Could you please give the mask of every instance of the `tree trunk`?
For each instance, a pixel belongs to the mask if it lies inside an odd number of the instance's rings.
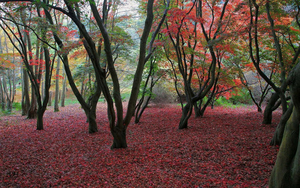
[[[55,95],[54,110],[54,112],[58,112],[59,110],[59,104],[58,106],[59,102],[59,79],[60,63],[60,58],[57,58],[57,62],[56,75],[56,80]]]
[[[29,93],[29,83],[27,71],[25,70],[23,66],[22,67],[22,77],[23,75],[22,84],[22,116],[25,116],[26,115],[28,111],[30,106]]]
[[[179,129],[184,129],[188,128],[188,120],[191,114],[192,109],[192,105],[189,103],[187,103],[182,110],[182,114],[179,124]]]
[[[137,108],[136,112],[135,121],[136,124],[139,123],[141,117],[144,111],[147,107],[151,98],[151,93],[149,97],[148,95],[145,102],[144,100],[140,101],[141,103]]]
[[[3,78],[0,77],[0,98],[1,96],[0,101],[2,110],[5,111],[5,102],[6,104],[5,96],[5,92],[4,94],[5,90],[4,85],[5,80],[4,77],[5,73],[5,69],[1,71],[1,75],[3,75]],[[1,55],[3,53],[2,42],[2,36],[0,36],[0,51]]]
[[[284,132],[282,142],[280,146],[275,165],[272,171],[271,176],[269,183],[269,188],[284,188],[282,187],[296,188],[300,187],[300,147],[299,143],[300,143],[299,137],[300,113],[300,64],[298,64],[296,68],[292,71],[289,78],[291,94],[292,99],[294,106],[293,111],[291,116],[287,122]]]
[[[196,119],[197,117],[201,117],[200,109],[197,104],[197,102],[193,104],[195,105],[193,105],[194,107],[194,111]]]
[[[43,130],[43,120],[44,110],[43,110],[40,108],[39,107],[37,114],[37,130]]]
[[[52,91],[49,91],[49,97],[48,106],[52,106],[52,95],[53,95]]]
[[[120,148],[127,148],[126,133],[126,129],[123,129],[123,130],[118,127],[117,126],[113,132],[112,130],[112,134],[114,139],[113,138],[113,143],[111,147],[111,149]]]
[[[211,93],[206,102],[202,107],[201,109],[201,104],[200,106],[199,104],[200,117],[203,117],[206,109],[209,105],[210,103],[211,105],[211,109],[215,108],[214,107],[214,100],[215,102],[214,96],[215,94],[213,93],[215,92]],[[203,99],[202,99],[200,104],[203,102]]]
[[[34,89],[34,87],[32,87],[31,90],[31,102],[30,107],[27,114],[27,118],[30,119],[35,119],[37,114],[36,115],[37,111],[37,107],[36,96],[34,92],[35,92]]]
[[[4,112],[5,110],[5,99],[4,90],[2,84],[2,80],[1,82],[2,78],[0,76],[0,95],[1,99],[0,97],[1,107]]]
[[[280,145],[282,141],[283,135],[287,121],[288,121],[293,111],[293,103],[291,102],[289,109],[283,114],[279,123],[277,127],[273,137],[270,143],[270,145],[276,146],[277,145],[279,146]]]
[[[64,72],[63,77],[64,77],[62,90],[61,99],[61,107],[65,107],[65,103],[66,93],[66,79],[67,79],[65,74]]]
[[[273,107],[278,99],[279,99],[279,95],[277,93],[273,93],[264,111],[263,124],[271,124],[272,122],[272,117]]]
[[[272,171],[270,180],[269,185],[270,188],[283,188],[287,187],[292,188],[296,188],[300,187],[300,173],[299,175],[300,170],[299,167],[300,167],[299,163],[300,159],[299,158],[300,154],[299,145],[299,119],[300,115],[299,110],[297,111],[294,106],[293,112],[286,125],[282,141],[277,157],[275,165]]]
[[[96,110],[94,109],[95,110],[90,110],[90,111],[86,113],[88,123],[89,123],[88,131],[89,133],[93,133],[98,132],[98,130],[96,120]]]
[[[4,97],[5,100],[3,101],[7,102],[2,105],[4,105],[4,109],[6,109],[9,111],[8,107],[9,101],[8,93],[7,88],[7,82],[5,76],[5,74],[3,74],[2,79],[2,89]],[[6,105],[6,108],[5,107]]]
[[[32,119],[36,118],[37,108],[36,93],[34,92],[38,92],[40,91],[35,91],[34,85],[31,82],[31,99],[30,106],[28,111],[27,116],[28,119]],[[27,45],[28,51],[31,52],[32,52],[31,41],[30,36],[27,32],[26,34],[26,39],[28,40],[26,40],[28,44]],[[33,59],[32,54],[29,54],[29,60],[32,61]],[[32,70],[32,72],[34,72],[33,69],[34,69],[33,65],[29,65]]]
[[[12,111],[12,106],[13,102],[12,104],[11,100],[7,100],[7,110],[10,114]]]

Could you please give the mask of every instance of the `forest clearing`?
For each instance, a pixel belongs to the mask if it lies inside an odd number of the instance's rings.
[[[188,129],[179,130],[177,126],[181,111],[179,106],[173,105],[160,106],[152,105],[146,110],[142,120],[139,124],[130,123],[127,131],[128,145],[126,149],[111,150],[110,146],[113,139],[110,133],[104,103],[99,103],[97,109],[97,121],[99,128],[98,133],[88,134],[87,129],[86,116],[78,104],[66,106],[59,113],[47,110],[44,117],[45,125],[44,130],[36,130],[36,120],[26,119],[20,115],[4,116],[0,118],[0,169],[1,173],[0,180],[0,187],[266,187],[275,162],[278,146],[268,146],[281,115],[280,110],[274,111],[274,123],[270,125],[261,125],[262,114],[257,112],[255,106],[249,106],[234,108],[215,107],[215,109],[208,109],[203,118],[197,118],[191,117]]]
[[[176,0],[65,0],[61,1],[37,0],[0,0],[0,173],[0,187],[181,187],[237,187],[300,188],[300,182],[300,17],[300,0],[277,1],[235,0]]]

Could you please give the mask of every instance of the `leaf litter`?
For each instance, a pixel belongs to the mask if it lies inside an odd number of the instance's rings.
[[[101,104],[98,108],[97,113],[98,132],[93,134],[87,134],[88,124],[81,108],[77,105],[72,105],[62,108],[60,112],[46,111],[44,118],[44,130],[40,131],[35,130],[36,120],[29,120],[17,115],[1,117],[0,124],[0,187],[267,187],[268,179],[275,162],[278,147],[268,146],[281,115],[278,111],[274,111],[273,124],[265,125],[261,124],[263,115],[257,112],[254,106],[242,107],[232,109],[220,107],[213,109],[208,109],[203,118],[197,118],[191,117],[189,121],[189,128],[184,130],[178,130],[178,124],[181,114],[180,106],[168,105],[163,108],[153,105],[146,110],[139,124],[130,123],[127,132],[128,148],[111,150],[112,138],[109,128],[106,114],[105,105]]]

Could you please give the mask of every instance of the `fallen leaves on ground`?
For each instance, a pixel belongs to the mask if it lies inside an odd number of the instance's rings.
[[[279,148],[268,146],[280,117],[280,112],[274,112],[274,123],[270,125],[262,125],[262,114],[256,112],[254,107],[241,107],[233,109],[218,107],[212,110],[208,109],[203,118],[191,118],[189,122],[189,128],[185,130],[178,130],[178,124],[181,113],[180,107],[168,105],[163,108],[154,106],[146,110],[139,124],[130,124],[127,133],[128,148],[111,150],[112,139],[103,105],[98,106],[97,119],[99,132],[94,134],[87,134],[88,125],[84,113],[77,104],[60,109],[60,111],[55,113],[48,109],[44,118],[44,131],[35,130],[36,120],[29,120],[17,115],[0,117],[0,187],[181,187],[266,187]]]

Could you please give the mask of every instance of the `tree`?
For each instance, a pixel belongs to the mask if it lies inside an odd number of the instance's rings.
[[[163,75],[159,75],[158,73],[158,69],[157,60],[158,56],[157,55],[153,55],[150,59],[149,64],[149,71],[146,78],[145,83],[142,84],[141,96],[135,108],[135,123],[139,123],[141,117],[143,113],[147,107],[150,101],[153,96],[153,94],[152,92],[155,85],[160,79]],[[157,74],[156,76],[155,78],[155,74]]]
[[[21,56],[23,62],[26,67],[27,73],[30,79],[36,98],[38,106],[37,111],[37,130],[43,130],[43,116],[46,109],[49,97],[49,91],[54,59],[55,55],[51,61],[49,49],[45,46],[43,46],[43,50],[45,61],[45,96],[42,100],[39,87],[40,87],[41,73],[36,74],[32,66],[36,63],[42,63],[39,61],[34,61],[31,51],[28,51],[26,40],[27,35],[22,32],[24,30],[20,27],[24,27],[25,32],[29,32],[30,27],[20,20],[16,20],[12,14],[15,11],[0,8],[0,10],[4,13],[6,17],[1,17],[2,24],[0,26],[3,30],[10,41]],[[43,29],[45,30],[41,30],[41,38],[38,39],[47,42],[46,33],[47,30]],[[22,12],[27,8],[26,4],[19,7]],[[39,17],[42,18],[39,8],[37,11]],[[13,28],[7,22],[14,24]],[[39,20],[43,22],[43,19]],[[17,40],[17,43],[13,42]],[[5,7],[10,8],[10,6]],[[16,29],[16,33],[14,29],[14,28]],[[44,25],[40,23],[44,27]],[[12,8],[16,7],[11,7]]]
[[[187,123],[190,116],[191,116],[193,107],[195,108],[196,115],[200,117],[200,111],[197,102],[203,100],[205,96],[209,93],[214,86],[217,76],[217,72],[218,60],[217,46],[219,42],[226,39],[228,35],[227,35],[226,31],[231,20],[231,17],[234,10],[234,4],[230,4],[229,1],[196,1],[188,3],[174,3],[174,8],[172,9],[172,13],[168,18],[164,32],[168,36],[173,49],[174,50],[166,49],[167,57],[173,68],[178,67],[177,69],[173,69],[174,74],[178,74],[177,78],[181,77],[186,98],[187,104],[183,107],[182,105],[182,116],[179,125],[179,129],[187,128]],[[193,79],[195,84],[196,82],[198,87],[193,87]]]
[[[68,55],[65,51],[60,55],[66,71],[69,82],[73,91],[83,108],[89,118],[89,124],[94,123],[96,126],[95,117],[95,109],[101,91],[103,94],[107,101],[109,122],[111,131],[114,138],[112,148],[127,148],[126,135],[126,130],[134,112],[135,104],[137,100],[140,84],[145,62],[150,58],[153,50],[152,46],[156,36],[163,22],[167,12],[167,7],[163,15],[162,20],[152,36],[149,46],[148,53],[146,57],[147,45],[147,41],[151,28],[152,30],[153,12],[153,1],[149,0],[147,7],[147,16],[140,44],[140,53],[136,71],[135,74],[130,98],[128,103],[126,116],[123,119],[123,108],[120,90],[119,80],[116,71],[112,54],[111,41],[104,22],[107,11],[107,1],[103,1],[103,12],[104,18],[101,18],[96,5],[95,1],[89,1],[89,5],[95,19],[95,23],[98,26],[103,38],[106,57],[107,68],[108,68],[113,84],[113,94],[111,94],[106,81],[106,74],[105,70],[101,68],[99,63],[102,43],[98,43],[98,47],[83,24],[80,17],[79,4],[65,0],[64,2],[68,11],[58,6],[51,5],[46,2],[47,1],[41,2],[46,16],[50,24],[54,26],[54,23],[48,9],[51,8],[60,11],[69,17],[78,28],[80,32],[80,36],[83,40],[83,44],[86,50],[95,71],[96,83],[96,89],[91,99],[91,106],[86,104],[75,85],[70,71],[68,65]],[[55,41],[63,51],[64,45],[63,43],[55,31],[53,32]],[[116,108],[116,115],[114,109],[114,103]],[[93,130],[94,133],[97,130]]]
[[[286,93],[288,86],[287,78],[292,68],[296,63],[300,53],[300,48],[295,45],[295,43],[298,39],[297,34],[293,32],[293,30],[291,26],[293,17],[298,19],[299,11],[295,12],[293,8],[289,10],[293,6],[293,2],[286,1],[284,2],[276,2],[256,3],[256,1],[251,0],[249,3],[251,19],[250,18],[249,38],[250,57],[257,71],[260,75],[272,88],[275,92],[271,97],[265,109],[263,123],[267,124],[271,123],[272,117],[272,113],[277,107],[281,105],[283,115],[281,121],[278,125],[270,145],[280,145],[286,123],[293,109],[288,109],[288,101],[290,97]],[[261,68],[261,58],[263,54],[261,51],[261,46],[259,41],[267,30],[272,46],[273,47],[267,49],[276,52],[271,60],[273,64],[270,65],[279,69],[279,78],[277,82],[268,78]],[[265,7],[265,12],[260,10]],[[274,21],[274,16],[279,21]],[[299,27],[297,20],[295,25]],[[293,108],[292,103],[289,108]],[[265,26],[267,24],[267,29]]]
[[[287,8],[285,8],[289,2],[276,2],[272,3],[274,10],[271,10],[269,2],[265,3],[265,11],[259,11],[263,8],[264,4],[259,4],[251,0],[249,3],[251,18],[250,23],[249,38],[250,56],[253,63],[257,71],[267,83],[271,86],[275,93],[271,98],[268,104],[265,109],[264,114],[264,118],[263,123],[267,124],[271,123],[272,117],[272,112],[276,106],[276,101],[280,100],[278,104],[281,104],[283,113],[287,112],[287,99],[285,95],[286,90],[287,86],[286,78],[291,68],[295,64],[300,52],[294,45],[295,36],[291,35],[291,28],[290,30],[291,19],[288,19],[293,17],[294,12],[290,13],[286,12]],[[271,50],[276,52],[275,57],[271,58],[274,64],[271,66],[276,66],[276,69],[280,69],[279,82],[275,82],[269,79],[261,69],[260,66],[262,54],[260,50],[261,50],[261,45],[259,45],[259,38],[261,39],[266,31],[271,34],[269,34],[269,38],[273,40],[271,44],[275,47],[268,48],[269,52]],[[274,17],[276,15],[277,24],[274,23]],[[264,27],[267,23],[268,27]],[[281,9],[278,7],[284,7]],[[276,14],[273,14],[275,12],[276,10]],[[279,141],[275,141],[276,143]]]
[[[32,15],[30,11],[29,15],[24,11],[26,10],[22,9],[18,12],[20,12],[20,17],[21,21],[24,26],[24,30],[23,32],[25,43],[25,47],[27,48],[29,61],[30,62],[29,66],[31,67],[33,75],[34,74],[37,78],[39,74],[38,72],[37,74],[37,70],[39,66],[31,62],[34,62],[33,51],[32,43],[30,34],[26,25],[30,25],[30,23],[26,23],[31,21],[31,17]],[[35,93],[35,89],[34,85],[31,84],[31,99],[29,108],[27,112],[27,117],[28,119],[32,119],[36,118],[37,112],[37,101]],[[40,47],[38,42],[36,48],[37,53],[36,54],[37,58],[35,59],[39,59],[39,51]],[[29,19],[27,19],[27,16],[29,16]]]

